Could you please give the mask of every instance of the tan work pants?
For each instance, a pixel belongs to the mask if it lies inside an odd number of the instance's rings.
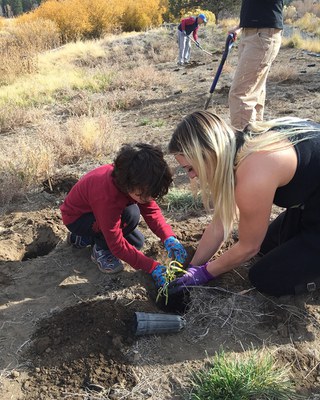
[[[229,104],[231,124],[236,129],[242,130],[251,122],[263,120],[264,109],[266,90],[266,81],[271,65],[278,53],[281,45],[282,31],[278,29],[270,28],[243,28],[239,48],[239,57],[238,64],[232,84],[229,93]]]

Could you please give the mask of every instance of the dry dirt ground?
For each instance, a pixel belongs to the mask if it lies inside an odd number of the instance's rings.
[[[12,203],[0,217],[0,372],[0,396],[2,400],[75,399],[182,399],[191,369],[197,368],[222,347],[228,352],[240,353],[252,348],[272,352],[279,365],[289,365],[291,378],[295,382],[298,392],[306,399],[320,399],[320,292],[295,297],[273,298],[264,296],[251,288],[247,276],[248,264],[214,281],[209,288],[195,289],[187,300],[189,305],[183,312],[187,326],[177,334],[135,337],[133,323],[135,311],[164,312],[155,301],[156,294],[150,277],[128,266],[118,275],[102,275],[90,259],[90,249],[77,250],[69,247],[65,241],[66,231],[61,222],[58,206],[81,172],[90,168],[87,164],[74,167],[70,173],[58,175],[52,179],[53,192],[46,185],[40,190]],[[215,54],[211,56],[193,48],[192,63],[185,67],[177,67],[175,59],[157,64],[157,69],[169,71],[174,79],[175,87],[160,93],[156,90],[134,108],[121,113],[121,127],[132,139],[161,145],[165,148],[173,128],[183,115],[203,107],[224,46],[224,36],[218,36],[214,43]],[[267,89],[266,118],[288,115],[313,118],[319,122],[320,94],[320,57],[301,50],[283,48],[273,66]],[[191,256],[210,217],[202,210],[168,211],[164,206],[164,212]],[[211,108],[228,119],[227,96],[236,62],[237,52],[236,46],[231,52],[212,99]],[[141,228],[146,234],[145,254],[169,263],[161,244],[146,228],[142,220]],[[185,187],[188,183],[184,175],[176,168],[175,183],[177,188]],[[164,121],[161,126],[142,125],[138,122],[145,118]],[[144,40],[134,38],[136,45],[144,45]],[[203,32],[202,43],[210,49]],[[168,156],[168,161],[175,167],[173,160]],[[177,46],[174,39],[170,46]],[[165,36],[161,32],[159,41]]]

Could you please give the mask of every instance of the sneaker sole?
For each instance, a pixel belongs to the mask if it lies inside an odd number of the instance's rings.
[[[103,273],[108,274],[113,274],[121,272],[124,268],[124,266],[122,265],[120,265],[113,269],[107,269],[109,270],[103,269],[102,269],[100,265],[93,256],[91,256],[91,260],[97,265],[99,270]]]

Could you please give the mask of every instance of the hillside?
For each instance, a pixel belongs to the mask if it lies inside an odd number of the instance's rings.
[[[251,288],[247,276],[248,265],[244,265],[214,281],[208,289],[197,289],[192,292],[190,306],[184,315],[187,323],[181,332],[169,335],[134,337],[132,321],[135,311],[161,312],[151,278],[127,265],[122,273],[112,276],[102,275],[90,259],[90,249],[78,250],[68,247],[58,207],[73,184],[84,172],[111,160],[121,143],[139,141],[160,145],[165,150],[174,127],[189,112],[204,108],[214,74],[221,59],[226,34],[208,27],[200,33],[201,44],[212,56],[193,47],[191,64],[182,68],[176,65],[177,47],[174,26],[144,33],[111,37],[77,47],[72,44],[39,57],[38,72],[21,78],[19,99],[36,98],[31,105],[15,106],[1,113],[8,116],[1,126],[0,143],[3,154],[23,163],[26,146],[36,145],[38,140],[55,141],[58,157],[69,157],[69,162],[56,160],[51,173],[41,178],[36,186],[22,196],[11,196],[12,184],[5,182],[9,203],[3,204],[0,220],[0,391],[2,400],[77,399],[143,399],[156,400],[183,399],[190,371],[205,364],[212,355],[222,347],[227,352],[241,354],[253,348],[272,353],[280,366],[288,365],[290,375],[303,399],[320,400],[320,294],[316,292],[296,297],[274,298],[264,296]],[[320,55],[301,50],[282,48],[272,68],[267,85],[266,119],[288,115],[320,121]],[[197,207],[174,211],[163,203],[163,211],[191,255],[210,216]],[[48,73],[68,58],[76,71],[96,79],[82,86],[75,81],[50,92],[45,74],[40,89],[38,79],[46,64]],[[237,59],[236,44],[230,53],[212,98],[211,110],[228,120],[227,97]],[[87,154],[78,149],[77,134],[88,121],[93,121],[106,132]],[[158,260],[168,263],[162,246],[141,221],[141,227],[147,238],[143,251]],[[175,172],[174,186],[178,189],[188,189],[189,182],[172,158],[166,157]],[[0,89],[0,100],[9,95],[14,86]],[[63,142],[64,135],[70,136],[73,159],[67,141]],[[60,77],[60,83],[65,80],[69,71],[65,68]],[[32,148],[35,156],[40,154],[40,146]],[[21,89],[29,82],[30,86],[24,94]]]

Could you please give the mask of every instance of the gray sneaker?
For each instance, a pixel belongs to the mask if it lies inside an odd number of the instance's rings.
[[[117,273],[123,270],[124,268],[123,264],[122,264],[121,260],[114,256],[109,250],[99,249],[97,248],[96,244],[93,246],[91,258],[94,263],[97,264],[98,267],[101,272],[110,274]]]

